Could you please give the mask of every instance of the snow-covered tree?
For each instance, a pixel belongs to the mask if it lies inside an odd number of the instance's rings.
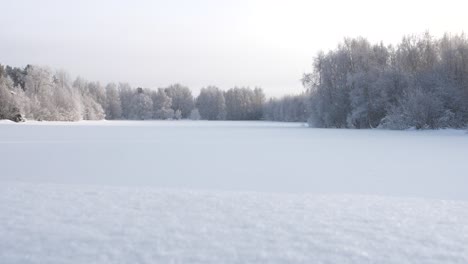
[[[10,77],[13,82],[13,86],[15,87],[19,87],[24,90],[25,88],[25,82],[26,70],[29,66],[28,64],[25,69],[17,67],[6,66],[6,67],[4,70],[5,74]]]
[[[156,119],[170,119],[174,117],[174,111],[171,107],[172,103],[172,99],[165,93],[164,89],[160,88],[156,91],[151,91],[151,98],[153,102],[153,118]]]
[[[7,119],[17,121],[16,118],[19,115],[21,115],[21,111],[16,92],[15,93],[14,82],[8,77],[4,77],[2,73],[0,76],[0,119]]]
[[[258,87],[257,87],[253,90],[254,94],[253,103],[253,108],[252,119],[257,120],[262,119],[263,117],[263,107],[265,103],[266,97],[262,89]]]
[[[108,104],[107,99],[106,89],[102,86],[100,82],[88,82],[88,91],[90,95],[94,100],[96,102],[106,111],[107,107]]]
[[[122,111],[122,118],[125,119],[130,119],[130,117],[132,106],[132,101],[134,93],[132,90],[131,86],[127,83],[119,83],[118,88]]]
[[[78,76],[73,83],[73,89],[78,92],[81,98],[80,103],[80,111],[82,119],[87,120],[99,120],[104,119],[105,115],[104,110],[100,104],[96,102],[89,91],[88,82],[84,79]]]
[[[194,100],[191,92],[189,88],[178,84],[174,84],[164,89],[167,95],[172,99],[172,103],[171,107],[175,112],[180,109],[182,118],[188,118],[190,114],[194,107]]]
[[[145,120],[152,119],[153,113],[153,102],[150,96],[146,94],[142,88],[138,88],[136,92],[133,96],[131,103],[130,116],[131,119],[140,120]]]
[[[31,112],[27,113],[27,117],[32,119],[43,120],[58,120],[58,114],[56,111],[53,100],[54,96],[54,83],[53,76],[50,69],[44,67],[34,66],[29,65],[26,69],[25,84],[26,95],[30,98],[31,104]]]
[[[109,83],[106,87],[106,97],[107,101],[106,114],[106,119],[121,119],[122,115],[122,106],[120,97],[119,93],[117,89],[117,85],[113,83]]]
[[[199,95],[196,100],[196,106],[202,119],[211,120],[220,120],[225,119],[226,113],[226,108],[224,94],[220,89],[214,86],[209,86],[205,88],[202,88]]]
[[[264,104],[264,117],[266,120],[288,122],[306,122],[309,116],[308,115],[307,94],[302,94],[295,96],[285,96],[281,98],[277,99],[271,99]]]
[[[76,90],[72,88],[71,80],[69,75],[64,71],[57,71],[53,77],[54,83],[52,103],[56,109],[57,117],[53,120],[70,121],[75,121],[83,119],[80,112],[80,104],[81,98]]]
[[[236,87],[231,89],[230,89],[225,93],[226,115],[226,119],[231,120],[257,120],[263,117],[263,105],[265,98],[263,92],[259,87],[254,90],[244,87],[240,88]]]

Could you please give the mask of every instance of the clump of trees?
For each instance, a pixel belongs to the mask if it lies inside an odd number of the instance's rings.
[[[304,93],[299,95],[289,95],[279,98],[272,98],[264,104],[264,117],[266,120],[288,122],[306,122],[309,117],[309,93]]]
[[[53,71],[46,67],[28,65],[23,69],[0,65],[0,119],[12,119],[19,115],[33,120],[66,121],[112,119],[133,119],[137,120],[154,119],[170,119],[181,115],[182,111],[191,111],[193,107],[193,99],[190,92],[170,94],[174,97],[169,96],[164,89],[153,90],[140,88],[132,89],[128,83],[110,83],[104,86],[97,82],[90,82],[80,77],[72,81],[67,73],[63,71]],[[172,100],[180,102],[177,109],[173,110]],[[188,110],[182,100],[188,96]],[[177,86],[166,88],[171,91],[178,90]]]
[[[202,89],[198,97],[194,98],[189,88],[179,84],[171,85],[165,88],[151,89],[133,88],[127,83],[110,83],[104,86],[97,82],[90,82],[80,77],[72,81],[69,75],[63,71],[53,71],[46,67],[28,65],[24,69],[0,66],[0,119],[17,120],[18,116],[36,120],[61,121],[94,120],[107,119],[112,120],[123,119],[138,120],[161,119],[173,119],[240,120],[257,120],[262,119],[265,96],[261,88],[251,89],[247,87],[239,88],[233,88],[225,92],[214,86],[209,86]]]
[[[0,66],[0,118],[4,118],[13,119],[10,117],[20,115],[39,120],[57,120],[70,121],[79,120],[85,112],[91,110],[87,107],[95,106],[92,101],[85,105],[86,97],[83,91],[72,86],[68,75],[62,71],[58,71],[53,74],[48,68],[28,66],[24,69]],[[102,112],[102,108],[95,110]]]
[[[196,106],[200,114],[201,118],[208,120],[224,120],[226,117],[226,104],[225,99],[224,92],[217,87],[213,86],[209,86],[205,88],[202,88],[199,95],[196,100]]]
[[[7,119],[17,121],[21,121],[15,117],[21,115],[20,110],[20,106],[22,103],[20,99],[17,95],[23,91],[16,86],[15,87],[11,79],[2,78],[1,76],[5,73],[1,67],[0,70],[0,119]]]
[[[242,87],[242,88],[235,87],[235,88],[230,89],[225,93],[226,109],[226,120],[257,120],[261,119],[263,115],[263,111],[262,107],[265,100],[265,96],[261,88],[256,88],[253,90],[249,88]]]
[[[397,46],[374,44],[363,38],[347,39],[335,49],[326,53],[320,52],[315,58],[312,73],[304,75],[303,82],[310,95],[309,99],[310,111],[309,123],[314,126],[321,127],[350,128],[370,128],[379,127],[393,129],[463,127],[468,123],[468,38],[464,35],[445,35],[438,40],[427,33],[421,36],[406,36]]]
[[[191,90],[187,87],[183,86],[179,84],[175,84],[168,87],[164,89],[165,93],[172,99],[172,105],[171,107],[175,113],[180,110],[180,118],[188,118],[194,108],[194,99]]]

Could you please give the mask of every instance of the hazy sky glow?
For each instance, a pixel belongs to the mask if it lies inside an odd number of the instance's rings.
[[[467,4],[463,1],[401,1],[337,1],[290,0],[286,1],[248,0],[229,1],[203,0],[196,1],[184,0],[159,1],[155,0],[120,1],[114,0],[93,1],[89,0],[72,1],[58,0],[22,0],[8,1],[0,0],[0,5],[3,11],[0,17],[0,63],[18,66],[29,64],[45,65],[66,70],[74,76],[80,75],[90,80],[109,81],[129,81],[132,85],[153,88],[162,87],[177,82],[187,85],[195,91],[206,85],[216,85],[223,89],[235,86],[261,86],[269,96],[300,92],[302,88],[299,80],[304,72],[310,71],[313,56],[319,51],[333,48],[346,36],[363,36],[372,41],[398,42],[404,34],[422,33],[427,30],[438,37],[445,32],[460,33],[468,28]]]

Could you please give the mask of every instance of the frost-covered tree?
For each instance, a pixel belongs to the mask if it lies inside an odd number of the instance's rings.
[[[31,104],[31,112],[26,114],[28,118],[40,120],[57,120],[58,116],[55,107],[54,107],[52,98],[54,97],[54,83],[53,76],[50,69],[44,67],[34,66],[30,66],[26,68],[25,85],[26,94],[30,98]]]
[[[17,81],[17,87],[24,91],[19,91],[15,92],[17,98],[21,109],[20,110],[26,117],[31,119],[46,120],[73,121],[82,119],[81,111],[80,107],[82,98],[80,96],[79,92],[72,88],[70,77],[65,71],[57,71],[53,74],[49,68],[37,66],[28,65],[25,70],[24,79],[24,88],[22,83]]]
[[[106,108],[106,119],[121,119],[122,117],[122,105],[120,97],[119,92],[117,89],[117,85],[113,83],[109,83],[106,87],[106,97],[107,101]]]
[[[205,88],[202,88],[199,95],[196,100],[196,106],[202,119],[209,120],[221,120],[225,119],[226,113],[226,108],[224,94],[218,87],[213,86],[209,86]]]
[[[22,115],[20,107],[21,99],[17,97],[23,95],[17,93],[23,90],[19,89],[15,89],[13,81],[2,73],[0,75],[0,119],[7,119],[15,121],[20,121],[19,117]],[[4,70],[0,66],[0,71]]]
[[[132,101],[134,93],[134,92],[131,87],[128,83],[119,83],[118,88],[119,95],[121,103],[122,113],[122,118],[125,119],[130,119],[130,117],[132,106]]]
[[[263,103],[265,99],[263,92],[259,87],[254,90],[244,87],[240,88],[236,87],[231,89],[230,89],[225,93],[226,113],[226,119],[231,120],[257,120],[263,117]]]
[[[108,104],[107,99],[107,95],[106,90],[104,86],[102,86],[100,82],[88,82],[88,90],[90,95],[94,100],[96,102],[101,105],[105,112]]]
[[[259,120],[263,118],[263,107],[265,103],[266,97],[262,89],[258,87],[256,87],[253,91],[254,95],[253,102],[253,108],[252,119],[257,120]]]
[[[235,87],[230,89],[225,93],[226,113],[226,120],[243,120],[247,119],[248,113],[249,112],[248,105],[249,104],[248,99],[244,95],[248,89],[242,88]]]
[[[13,82],[13,86],[15,87],[19,87],[24,90],[25,88],[25,83],[26,69],[31,66],[27,65],[25,69],[23,69],[18,67],[14,67],[8,66],[5,68],[5,74],[10,77]]]
[[[171,107],[175,112],[180,109],[182,118],[188,118],[191,112],[194,108],[194,100],[191,92],[189,88],[178,84],[174,84],[164,89],[167,95],[172,99],[172,103]]]
[[[81,98],[80,103],[80,111],[82,119],[87,120],[99,120],[104,119],[105,115],[104,110],[100,104],[96,102],[89,91],[88,87],[88,82],[84,79],[78,76],[72,84],[73,89],[78,92]]]
[[[152,119],[153,113],[153,102],[150,96],[147,94],[145,92],[142,88],[137,88],[136,92],[133,96],[131,103],[130,116],[131,119],[140,120],[145,120]]]
[[[161,87],[156,91],[152,91],[150,92],[152,101],[153,103],[153,118],[156,119],[170,119],[174,117],[174,110],[171,108],[172,104],[172,100]]]
[[[400,100],[399,104],[390,109],[389,114],[382,120],[382,127],[394,129],[405,129],[409,128],[424,129],[430,129],[447,127],[451,127],[455,125],[454,113],[444,107],[442,99],[428,91],[425,91],[421,88],[409,89],[407,94]]]
[[[285,96],[281,98],[277,99],[272,98],[264,104],[264,117],[266,120],[288,122],[306,122],[308,118],[308,107],[307,103],[308,95],[306,94],[300,94],[302,95],[290,96]]]
[[[51,120],[71,121],[75,121],[83,119],[80,112],[80,104],[81,98],[76,90],[72,88],[71,80],[69,75],[64,71],[57,71],[53,77],[54,82],[53,91],[53,97],[49,100],[53,100],[52,104],[55,108],[56,117]]]

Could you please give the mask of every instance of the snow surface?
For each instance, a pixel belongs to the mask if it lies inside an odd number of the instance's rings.
[[[4,183],[0,187],[0,263],[232,263],[393,263],[397,264],[414,263],[468,263],[468,202],[352,195],[269,194],[265,193],[168,190],[140,187],[114,187],[20,183]]]
[[[311,129],[297,123],[251,122],[158,121],[101,121],[97,122],[29,122],[17,124],[0,124],[0,155],[1,167],[0,180],[32,182],[69,183],[134,186],[148,186],[177,188],[279,192],[367,194],[468,200],[468,134],[462,130],[415,131]]]
[[[53,122],[0,123],[0,263],[290,263],[468,263],[468,133],[456,130],[413,131],[309,129],[298,123],[247,122],[159,121],[155,122],[102,121],[69,123]]]

